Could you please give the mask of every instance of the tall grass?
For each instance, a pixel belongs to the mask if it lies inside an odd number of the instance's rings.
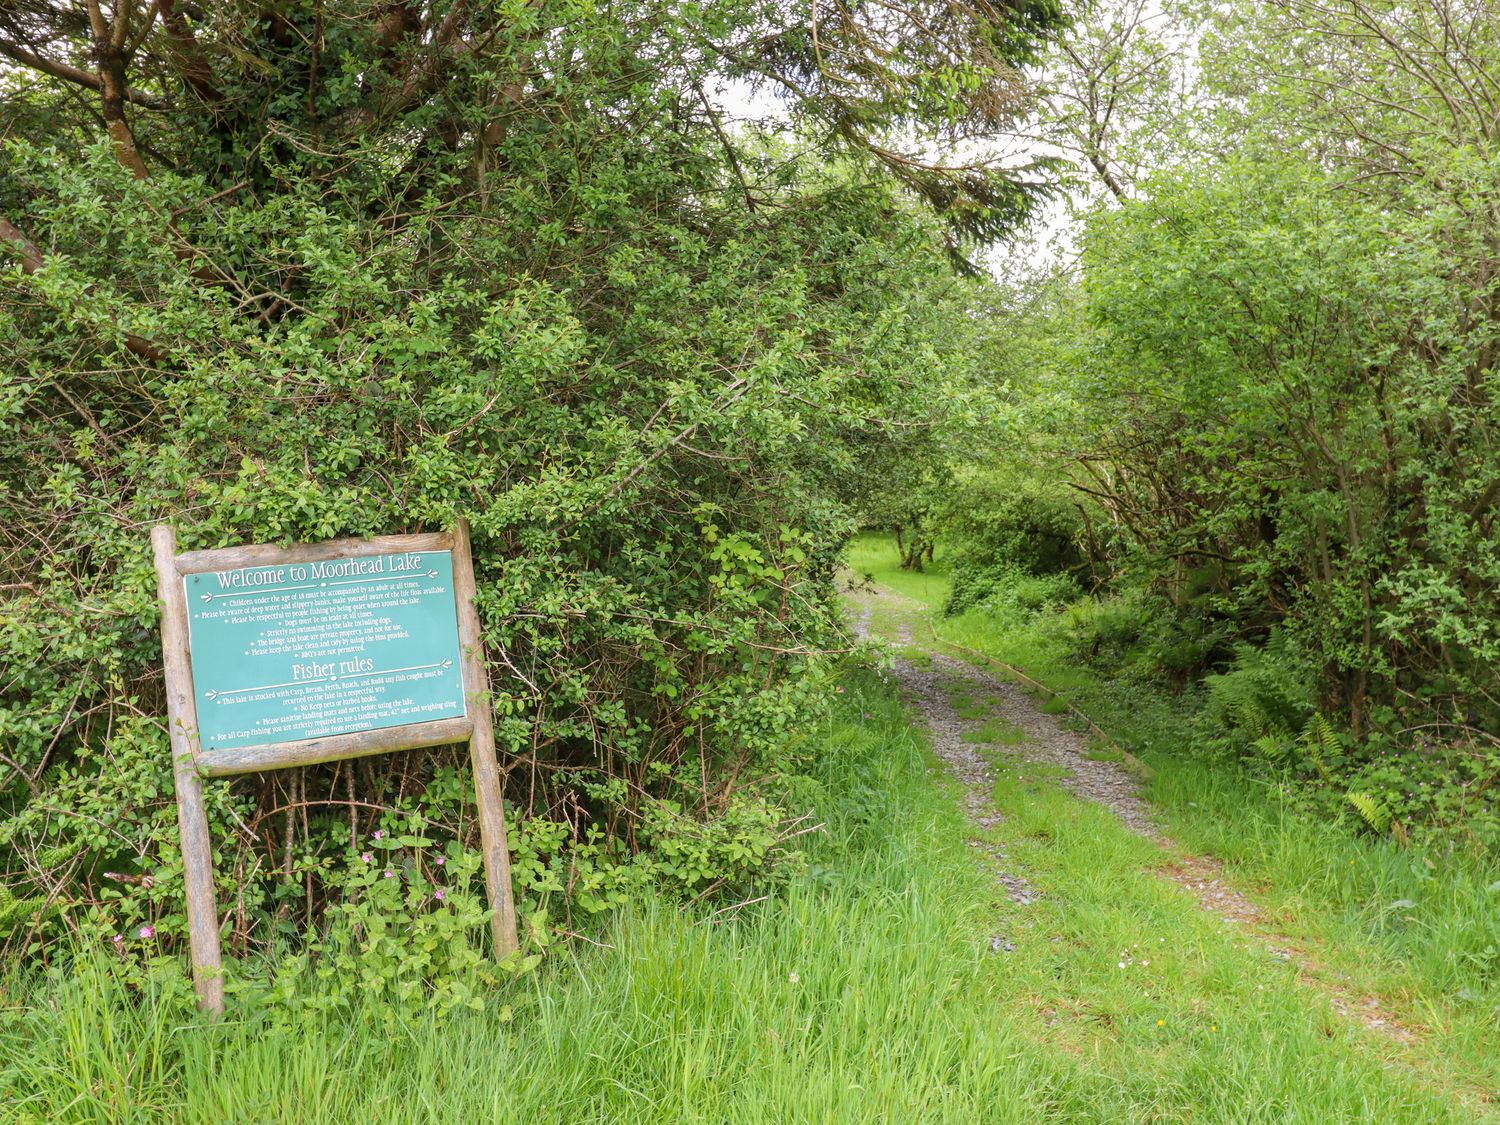
[[[1230,873],[1256,898],[1281,931],[1305,940],[1321,962],[1350,987],[1381,995],[1415,1025],[1437,1030],[1442,1050],[1490,1087],[1500,1091],[1500,869],[1472,856],[1408,847],[1363,831],[1355,822],[1331,823],[1303,816],[1277,787],[1238,771],[1232,763],[1198,756],[1193,718],[1202,701],[1197,694],[1112,675],[1076,659],[1064,637],[1061,613],[999,619],[982,608],[948,619],[938,613],[946,594],[940,573],[912,595],[929,609],[928,619],[912,632],[925,636],[929,624],[939,637],[1011,664],[1065,696],[1153,769],[1146,791],[1166,829],[1188,849],[1225,859]],[[857,545],[863,564],[880,574],[897,568],[893,544],[871,535]]]
[[[843,718],[824,733],[818,770],[801,785],[827,825],[810,850],[808,875],[775,901],[719,913],[648,901],[620,913],[604,931],[551,960],[544,971],[508,988],[482,1012],[393,1024],[377,1008],[292,1017],[276,1009],[235,1010],[218,1026],[207,1025],[181,1008],[178,989],[130,995],[102,962],[83,961],[71,976],[11,981],[0,1033],[0,1100],[6,1120],[116,1122],[169,1120],[270,1122],[531,1120],[550,1121],[1027,1120],[1030,1090],[1046,1087],[1019,1041],[978,997],[988,991],[981,957],[986,888],[951,806],[932,783],[925,754],[901,712],[876,684],[860,680],[843,695]]]
[[[483,1011],[394,1021],[374,1005],[294,1015],[274,1006],[235,1007],[220,1025],[207,1025],[182,1005],[180,987],[129,993],[101,961],[81,960],[73,972],[8,981],[0,1024],[0,1119],[24,1122],[747,1122],[806,1122],[1469,1121],[1447,1092],[1382,1054],[1379,1044],[1300,1000],[1289,969],[1243,949],[1177,891],[1148,875],[1152,849],[1095,808],[1080,805],[1032,769],[998,768],[995,798],[1006,819],[985,833],[966,822],[908,715],[872,677],[851,673],[834,722],[820,733],[818,760],[796,790],[827,825],[809,846],[806,876],[771,900],[730,910],[647,900],[617,914],[593,939],[553,955],[542,971],[495,993]],[[1002,848],[1008,869],[1026,874],[1043,898],[1026,909],[1011,903],[971,840]],[[1157,942],[1156,969],[1117,970],[1122,948]]]

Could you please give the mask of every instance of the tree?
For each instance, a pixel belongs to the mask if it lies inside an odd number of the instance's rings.
[[[59,926],[116,927],[148,917],[172,932],[171,816],[147,525],[175,519],[184,548],[412,530],[471,520],[500,740],[523,824],[517,839],[520,892],[542,902],[563,849],[598,846],[619,863],[690,816],[719,821],[727,857],[737,830],[776,808],[743,780],[786,759],[816,699],[821,654],[838,635],[831,577],[848,518],[848,469],[893,431],[889,419],[929,413],[948,306],[924,301],[955,255],[1020,220],[1035,189],[1024,171],[922,157],[891,139],[905,131],[964,138],[1003,118],[1025,95],[1014,70],[1057,11],[1046,3],[850,9],[785,5],[364,4],[19,3],[0,6],[4,139],[0,231],[12,284],[0,292],[0,664],[3,873],[15,900],[44,908],[9,911],[18,941]],[[294,772],[220,788],[213,814],[222,877],[236,882],[230,947],[246,951],[278,927],[315,922],[349,850],[390,807],[423,792],[432,833],[468,831],[441,753]],[[729,119],[713,90],[731,78],[781,89],[788,115],[764,128]],[[694,888],[741,869],[726,857],[724,870],[678,872]]]
[[[1076,385],[1107,402],[1080,453],[1081,485],[1121,522],[1166,583],[1182,587],[1205,563],[1213,567],[1215,609],[1243,636],[1289,635],[1312,662],[1323,708],[1343,715],[1356,735],[1431,722],[1455,741],[1493,738],[1497,731],[1496,646],[1488,626],[1458,624],[1489,619],[1500,590],[1494,565],[1494,397],[1489,372],[1495,356],[1493,142],[1495,20],[1475,8],[1434,0],[1332,6],[1288,0],[1273,5],[1202,5],[1186,35],[1198,41],[1197,113],[1181,126],[1177,144],[1199,155],[1136,178],[1133,192],[1090,216],[1080,297],[1088,321]]]

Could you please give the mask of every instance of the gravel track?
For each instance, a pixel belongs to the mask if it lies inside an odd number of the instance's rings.
[[[890,672],[905,697],[924,717],[932,750],[960,784],[963,811],[976,828],[987,830],[1002,819],[991,803],[995,771],[977,744],[963,741],[963,734],[997,718],[1023,731],[1024,741],[1004,747],[1006,754],[1025,761],[1048,764],[1063,771],[1058,783],[1076,796],[1108,808],[1126,827],[1172,853],[1157,872],[1191,894],[1202,909],[1258,938],[1272,955],[1295,964],[1304,983],[1322,994],[1333,1009],[1378,1033],[1405,1044],[1415,1043],[1420,1035],[1383,1009],[1374,997],[1357,996],[1328,978],[1300,942],[1269,929],[1257,906],[1223,879],[1223,864],[1216,857],[1188,854],[1156,825],[1132,775],[1118,762],[1093,758],[1086,737],[1066,725],[1061,716],[1046,714],[1023,688],[913,640],[912,623],[927,612],[918,602],[868,584],[852,587],[846,596],[855,612],[850,621],[857,636],[870,637],[877,612],[893,624],[891,640],[899,647],[920,647],[921,662],[897,657]],[[998,881],[1015,904],[1026,906],[1040,894],[1024,877],[1011,870],[1004,848],[973,838],[968,843],[989,857]],[[985,717],[966,721],[951,701],[957,693],[985,703]],[[992,951],[1012,950],[1012,943],[1001,933],[991,939]]]

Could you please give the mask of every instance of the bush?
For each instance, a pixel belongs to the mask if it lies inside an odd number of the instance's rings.
[[[959,568],[984,569],[1001,564],[1037,576],[1077,571],[1086,560],[1078,542],[1083,526],[1076,496],[1064,485],[1023,472],[1003,469],[987,471],[970,470],[957,475],[934,517]]]
[[[983,608],[999,615],[1016,615],[1023,618],[1040,611],[1068,604],[1082,596],[1082,591],[1072,575],[1056,573],[1038,575],[1026,572],[1009,563],[981,567],[961,562],[954,569],[951,587],[943,608],[945,615],[955,616],[973,608]]]
[[[291,151],[268,179],[245,189],[164,168],[138,183],[100,146],[73,155],[41,142],[6,141],[0,208],[50,248],[48,266],[0,288],[0,667],[0,948],[37,955],[70,929],[102,941],[149,925],[159,948],[175,949],[185,930],[148,527],[173,519],[182,549],[435,529],[469,519],[497,729],[515,819],[568,824],[568,842],[545,861],[582,861],[597,829],[611,861],[681,841],[680,862],[734,887],[769,856],[748,808],[729,799],[737,784],[784,767],[824,695],[825,658],[841,627],[832,578],[850,521],[838,484],[855,448],[880,441],[879,412],[927,412],[909,370],[941,371],[929,324],[944,306],[916,294],[948,270],[935,232],[880,190],[846,192],[837,207],[751,210],[688,186],[713,179],[714,156],[683,153],[670,110],[633,116],[631,130],[596,105],[587,144],[557,148],[552,124],[539,120],[508,134],[506,189],[488,202],[413,198],[383,212],[381,156],[351,149],[341,174]],[[209,814],[231,955],[299,934],[319,942],[324,907],[344,894],[349,849],[425,792],[428,821],[418,834],[465,853],[475,837],[459,752],[435,749],[209,784]],[[242,278],[243,293],[192,279],[177,252],[185,242]],[[562,216],[543,248],[526,209],[535,190]],[[651,817],[666,803],[686,811],[674,829]],[[360,901],[397,913],[383,884]]]

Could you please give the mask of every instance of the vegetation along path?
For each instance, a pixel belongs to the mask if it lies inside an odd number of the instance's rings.
[[[1118,749],[1090,737],[1059,703],[1049,704],[1018,683],[975,665],[986,658],[943,640],[928,626],[924,604],[868,581],[852,581],[847,595],[858,634],[896,646],[890,676],[927,727],[931,749],[950,775],[974,836],[968,842],[992,869],[1004,899],[989,946],[994,954],[1013,955],[1026,943],[1051,946],[1057,967],[1049,987],[1033,998],[1041,1023],[1081,1051],[1101,1052],[1116,1025],[1153,1001],[1164,1002],[1155,1026],[1165,1036],[1185,1015],[1195,1034],[1257,1040],[1271,1065],[1295,1027],[1353,1057],[1376,1058],[1386,1080],[1437,1095],[1476,1120],[1494,1115],[1490,1091],[1444,1064],[1420,1024],[1392,1013],[1386,1000],[1324,965],[1314,945],[1281,931],[1227,875],[1217,857],[1190,853],[1163,831],[1140,793],[1142,765]],[[1097,990],[1068,964],[1084,945],[1114,973],[1108,989]],[[1299,1119],[1271,1106],[1261,1106],[1270,1119]],[[1321,1077],[1331,1085],[1343,1080],[1343,1064]],[[1430,1120],[1430,1112],[1411,1105],[1410,1120]],[[1096,940],[1110,931],[1122,935],[1101,950]]]

